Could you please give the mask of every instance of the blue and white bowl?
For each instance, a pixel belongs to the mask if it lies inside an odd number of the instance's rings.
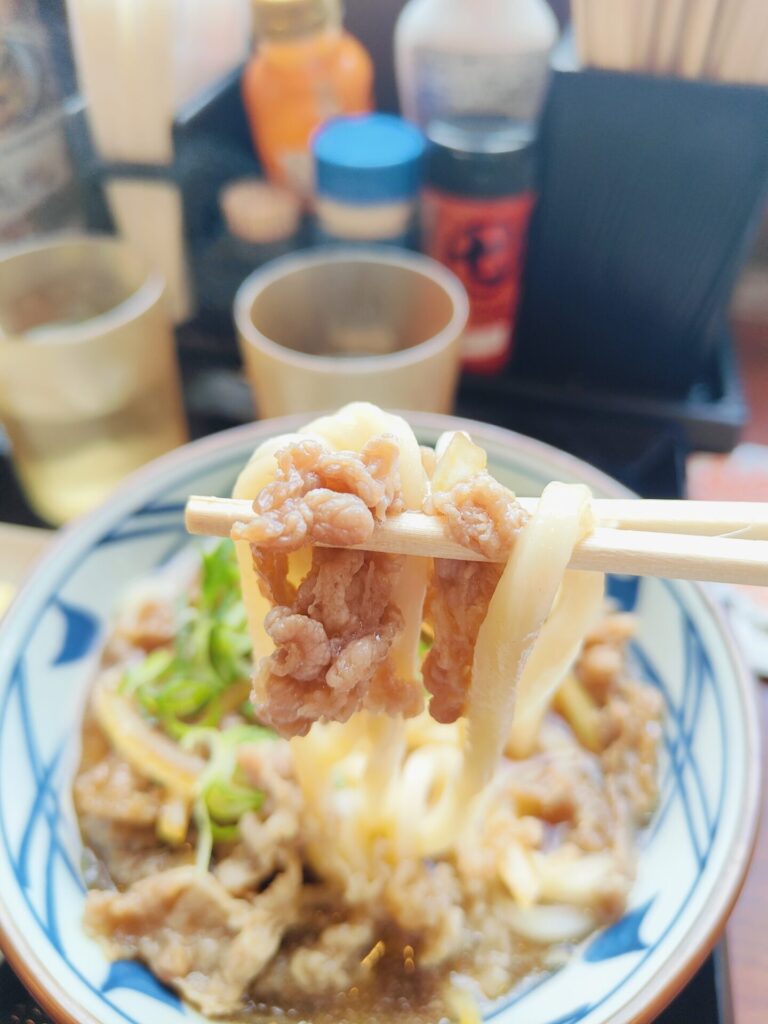
[[[181,512],[188,494],[228,494],[241,464],[265,437],[297,427],[293,418],[240,428],[182,448],[136,474],[100,509],[63,532],[22,590],[0,628],[0,934],[4,950],[18,973],[53,1017],[82,1024],[174,1024],[197,1016],[135,962],[109,963],[81,927],[84,893],[80,869],[81,843],[70,793],[78,752],[81,714],[112,607],[126,584],[170,559],[187,541]],[[587,940],[563,969],[523,992],[501,999],[486,1015],[500,1024],[627,1024],[652,1019],[689,978],[718,938],[743,880],[755,836],[759,788],[758,739],[751,683],[717,612],[701,588],[680,581],[612,579],[613,594],[640,617],[637,654],[644,671],[666,700],[659,808],[642,840],[638,876],[625,918]],[[549,479],[586,481],[598,495],[622,494],[620,486],[588,466],[543,445],[499,429],[438,416],[408,415],[422,441],[432,444],[443,430],[465,427],[488,449],[492,472],[522,494],[536,494]]]

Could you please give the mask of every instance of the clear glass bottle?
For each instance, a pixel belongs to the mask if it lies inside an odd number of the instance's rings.
[[[434,119],[468,114],[499,115],[521,122],[531,122],[537,117],[548,80],[550,55],[559,35],[557,21],[546,0],[409,0],[398,18],[395,36],[396,69],[400,102],[404,116],[425,128]]]

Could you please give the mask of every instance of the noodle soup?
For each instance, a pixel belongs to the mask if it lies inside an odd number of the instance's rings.
[[[634,622],[603,602],[601,578],[565,571],[574,544],[590,527],[586,489],[552,485],[530,523],[514,507],[514,496],[488,478],[482,454],[462,435],[445,438],[435,453],[421,452],[405,422],[366,405],[351,408],[259,449],[239,479],[238,495],[253,498],[260,517],[233,545],[227,542],[183,558],[127,595],[116,617],[90,703],[74,796],[90,860],[86,925],[115,958],[137,957],[199,1009],[212,1016],[298,1017],[317,1021],[477,1019],[479,1001],[498,997],[537,973],[556,969],[589,931],[621,916],[634,876],[636,835],[656,805],[660,702],[656,691],[634,676],[627,650]],[[477,561],[450,565],[314,547],[334,524],[352,532],[402,508],[423,509],[465,533],[463,542],[507,558],[506,566]]]

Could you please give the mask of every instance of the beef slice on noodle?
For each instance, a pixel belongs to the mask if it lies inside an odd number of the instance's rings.
[[[449,490],[432,492],[425,509],[444,520],[449,534],[453,539],[494,562],[462,562],[436,558],[425,604],[425,620],[434,632],[434,642],[423,664],[424,685],[433,696],[428,709],[438,722],[450,723],[465,713],[467,695],[471,680],[474,647],[491,598],[502,575],[502,560],[509,555],[517,535],[529,518],[511,492],[484,471],[454,484]]]
[[[254,696],[260,718],[283,735],[304,735],[316,720],[347,721],[355,711],[362,709],[410,715],[420,712],[423,701],[417,686],[396,676],[390,658],[392,646],[402,627],[402,618],[390,599],[392,585],[402,566],[403,558],[365,552],[318,548],[313,551],[312,567],[289,606],[276,605],[268,615],[263,626],[275,645],[274,653],[260,661],[254,682]]]
[[[212,869],[216,877],[231,895],[245,895],[248,891],[260,888],[275,873],[283,869],[300,854],[303,802],[301,792],[294,777],[289,745],[286,741],[276,740],[267,743],[247,743],[240,748],[237,755],[238,766],[249,783],[266,796],[259,813],[251,812],[244,814],[239,821],[239,841]]]
[[[508,558],[520,529],[525,525],[529,517],[510,490],[502,485],[485,470],[455,483],[448,491],[433,491],[426,504],[426,511],[444,519],[449,536],[458,543],[492,561],[503,562]]]
[[[375,521],[381,521],[386,515],[403,509],[398,469],[399,450],[395,439],[382,436],[370,440],[360,452],[334,452],[318,441],[310,439],[290,444],[275,454],[277,468],[274,481],[262,488],[253,501],[255,518],[232,533],[235,539],[247,541],[253,546],[294,552],[308,542],[344,546],[364,543],[372,534]]]
[[[436,559],[425,605],[425,620],[433,630],[434,642],[423,664],[423,677],[425,686],[432,696],[429,706],[430,715],[440,723],[452,723],[464,713],[467,693],[470,685],[473,652],[479,629],[487,610],[489,602],[501,575],[501,567],[495,564]]]
[[[262,624],[275,649],[260,660],[255,673],[253,697],[260,719],[284,736],[305,735],[316,720],[344,721],[360,709],[407,715],[418,714],[423,704],[420,688],[397,674],[390,653],[404,626],[403,617],[392,598],[395,583],[404,566],[404,558],[346,549],[370,538],[375,522],[403,509],[398,468],[399,447],[394,439],[383,436],[371,439],[359,452],[331,452],[323,443],[309,438],[276,452],[276,475],[254,498],[255,519],[233,535],[249,542],[260,591],[273,605]],[[289,554],[311,543],[336,546],[312,549],[310,571],[297,587],[290,579]]]
[[[275,650],[258,663],[253,694],[261,718],[284,736],[304,735],[318,719],[344,722],[360,708],[410,716],[421,711],[420,690],[393,670],[391,651],[404,623],[391,599],[396,574],[403,572],[404,558],[349,551],[313,549],[311,572],[298,588],[291,582],[289,554],[309,544],[346,546],[366,543],[378,521],[403,509],[398,470],[398,447],[394,439],[384,436],[372,438],[359,452],[333,452],[314,438],[295,442],[276,452],[275,479],[261,489],[254,500],[255,520],[235,532],[236,539],[249,541],[260,592],[274,605],[263,623]],[[434,627],[435,643],[423,667],[423,683],[432,695],[429,712],[440,722],[452,722],[465,711],[475,640],[501,572],[499,564],[436,561],[426,603],[426,621]],[[508,556],[517,534],[528,518],[511,493],[484,470],[430,495],[425,510],[444,519],[452,538],[496,563]]]

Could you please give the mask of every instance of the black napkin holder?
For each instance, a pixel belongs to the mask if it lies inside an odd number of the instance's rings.
[[[568,386],[655,397],[685,398],[700,381],[708,379],[722,356],[730,298],[758,224],[768,190],[768,89],[592,70],[555,70],[541,123],[539,202],[532,221],[522,300],[517,327],[511,375]]]

